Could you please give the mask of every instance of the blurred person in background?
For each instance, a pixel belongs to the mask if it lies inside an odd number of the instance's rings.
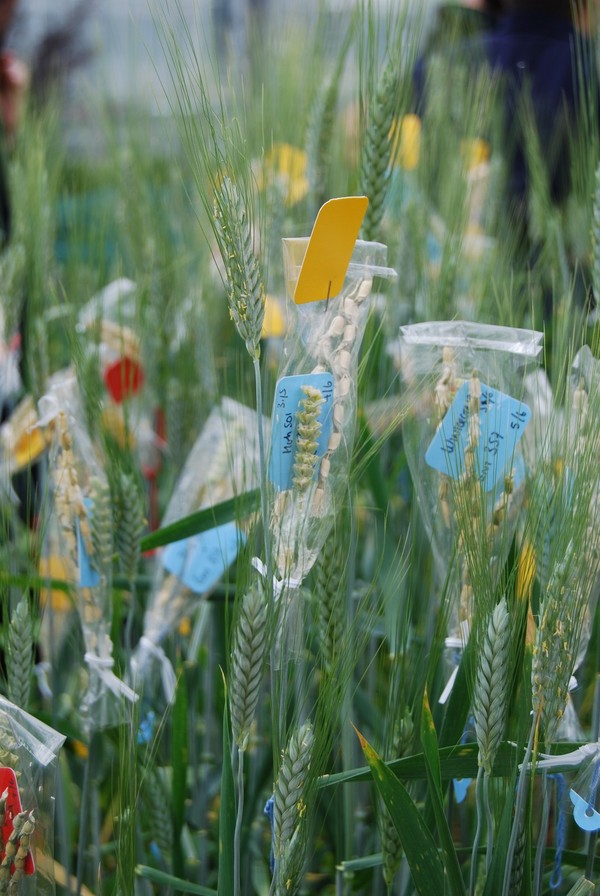
[[[544,223],[554,211],[562,215],[577,185],[582,196],[581,182],[584,170],[596,170],[600,130],[600,86],[593,35],[597,17],[597,0],[504,0],[504,10],[494,26],[464,40],[450,42],[429,56],[424,53],[414,72],[415,102],[420,115],[426,119],[433,90],[438,89],[439,72],[432,63],[435,58],[444,55],[446,102],[451,105],[454,93],[474,84],[477,78],[487,81],[490,101],[495,111],[494,131],[477,135],[489,141],[493,152],[500,151],[504,173],[499,191],[493,236],[512,245],[515,268],[526,272],[543,259]],[[585,275],[580,285],[582,302],[592,299]],[[551,314],[551,289],[544,289],[544,316]],[[581,273],[582,261],[569,258],[571,270]]]
[[[462,2],[441,3],[435,11],[433,22],[428,32],[422,51],[423,58],[428,58],[432,52],[447,49],[450,42],[460,41],[472,38],[483,32],[493,29],[498,23],[503,7],[504,0],[462,0]]]

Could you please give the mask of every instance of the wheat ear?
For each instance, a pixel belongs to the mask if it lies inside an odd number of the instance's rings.
[[[362,192],[370,199],[363,223],[362,233],[364,240],[373,240],[378,237],[386,198],[390,173],[390,163],[393,145],[392,129],[397,97],[397,76],[390,62],[386,67],[375,91],[364,138],[360,180]]]
[[[28,709],[34,661],[33,646],[33,627],[27,598],[23,596],[17,605],[11,617],[8,635],[7,666],[8,698],[11,702],[23,709]]]
[[[314,741],[312,725],[307,721],[292,734],[283,757],[274,792],[273,837],[273,850],[275,861],[275,896],[287,896],[296,892],[300,885],[304,861],[305,847],[304,825],[307,808],[305,797],[307,793]]]
[[[260,341],[265,309],[265,295],[258,257],[253,249],[250,216],[239,190],[229,177],[224,177],[215,191],[215,203],[214,208],[217,238],[226,274],[230,315],[251,357],[256,360],[260,357]]]
[[[491,775],[495,757],[502,735],[507,707],[508,689],[507,665],[510,643],[509,617],[506,600],[503,598],[493,610],[481,647],[476,675],[473,702],[474,723],[479,751],[479,762],[487,775]]]
[[[233,739],[239,750],[244,751],[247,747],[260,693],[260,688],[268,645],[267,632],[267,603],[262,588],[257,585],[248,592],[242,600],[231,652],[231,683],[229,689],[230,710]]]

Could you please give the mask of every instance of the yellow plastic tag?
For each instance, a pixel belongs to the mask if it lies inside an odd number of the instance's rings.
[[[367,196],[337,198],[330,200],[321,207],[315,222],[304,258],[294,293],[294,300],[297,305],[334,297],[341,291],[352,254],[368,204]]]
[[[46,440],[42,432],[38,427],[30,431],[23,434],[17,441],[14,447],[14,457],[17,471],[31,464],[40,457],[45,450],[47,446]]]

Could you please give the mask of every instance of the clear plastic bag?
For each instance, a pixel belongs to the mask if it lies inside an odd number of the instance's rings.
[[[113,522],[110,492],[100,452],[92,442],[84,426],[76,381],[71,377],[55,383],[49,393],[40,400],[40,418],[47,426],[51,423],[53,433],[49,464],[51,496],[47,509],[50,518],[47,529],[49,537],[53,530],[58,531],[58,545],[68,578],[74,584],[86,651],[84,658],[88,672],[88,683],[81,705],[83,726],[89,732],[125,721],[123,701],[135,701],[138,696],[113,673],[112,642],[110,636],[112,613],[112,589]]]
[[[399,350],[404,405],[409,408],[403,422],[404,444],[421,515],[431,543],[438,587],[446,593],[448,602],[448,649],[455,658],[469,636],[480,591],[491,600],[498,575],[510,548],[524,494],[527,475],[520,442],[532,412],[523,402],[523,377],[528,366],[536,364],[541,350],[541,333],[456,321],[419,324],[401,328]],[[480,620],[487,610],[481,607]]]
[[[0,891],[30,896],[53,896],[55,891],[53,868],[54,840],[54,815],[58,756],[65,737],[0,696],[0,836],[2,840],[0,851]]]
[[[158,666],[162,676],[163,688],[168,701],[173,695],[174,680],[171,666],[161,646],[162,642],[184,617],[198,610],[202,605],[201,600],[218,582],[234,560],[245,537],[246,523],[231,522],[167,546],[159,552],[153,590],[144,618],[143,635],[132,656],[132,679],[142,685]],[[188,457],[165,513],[162,525],[166,526],[194,512],[207,508],[257,487],[259,480],[258,418],[255,411],[225,396],[209,416]]]
[[[275,492],[270,522],[275,578],[291,587],[299,586],[312,567],[333,524],[343,493],[347,486],[356,422],[356,398],[358,362],[374,277],[395,277],[395,272],[386,266],[386,246],[357,240],[341,293],[328,299],[299,305],[288,303],[294,317],[286,335],[273,405],[269,474]],[[307,239],[284,239],[284,267],[288,299],[292,298],[308,243]]]

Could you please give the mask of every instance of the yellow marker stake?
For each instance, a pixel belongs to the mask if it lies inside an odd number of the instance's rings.
[[[317,216],[303,261],[294,294],[295,304],[301,304],[335,297],[342,289],[347,270],[368,204],[367,196],[338,198],[330,200],[322,206]]]

